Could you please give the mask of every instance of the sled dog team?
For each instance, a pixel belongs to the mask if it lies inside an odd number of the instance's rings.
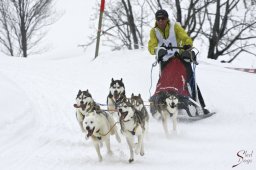
[[[99,161],[102,161],[102,156],[100,151],[100,147],[103,142],[105,143],[108,153],[112,154],[110,143],[110,135],[115,135],[117,141],[120,143],[121,141],[120,137],[118,133],[118,126],[120,128],[121,134],[125,136],[127,143],[129,147],[130,153],[129,163],[134,162],[134,153],[143,156],[144,154],[144,146],[143,142],[146,129],[147,131],[149,116],[147,110],[145,107],[143,100],[140,94],[137,96],[133,94],[128,98],[125,93],[125,88],[124,84],[122,80],[115,80],[112,78],[110,85],[109,92],[107,99],[107,111],[100,108],[100,105],[95,102],[92,96],[88,90],[84,91],[79,90],[76,99],[76,104],[73,105],[76,109],[76,117],[78,121],[80,127],[82,131],[85,135],[86,139],[91,138],[97,153]],[[165,134],[168,135],[168,126],[167,128],[168,119],[171,115],[173,122],[173,130],[176,131],[178,108],[177,106],[179,101],[175,94],[169,94],[165,96],[164,102],[160,104],[157,108],[157,114],[159,114],[161,118]],[[134,144],[134,138],[138,142]],[[120,126],[115,125],[120,124]],[[153,116],[155,117],[155,113]]]

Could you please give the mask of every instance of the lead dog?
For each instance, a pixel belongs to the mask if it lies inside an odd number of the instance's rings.
[[[82,132],[86,132],[85,131],[82,124],[83,121],[85,116],[90,112],[93,110],[95,110],[99,111],[100,109],[100,108],[94,101],[91,95],[88,90],[84,91],[79,90],[76,99],[76,104],[74,104],[74,106],[76,109],[76,117],[80,127],[82,131]]]
[[[90,136],[92,140],[98,156],[99,161],[102,161],[102,156],[100,150],[100,146],[102,142],[105,142],[107,149],[108,154],[112,154],[111,148],[110,145],[110,135],[116,135],[116,139],[120,144],[121,140],[117,133],[115,126],[114,121],[110,114],[109,114],[105,112],[98,112],[95,110],[94,110],[90,112],[85,117],[83,121],[83,128],[86,130],[88,139]]]
[[[135,145],[134,142],[134,137],[137,137],[138,141],[138,143],[135,148],[135,153],[138,154],[139,152],[142,157],[144,154],[144,145],[143,143],[144,135],[146,128],[145,124],[147,123],[148,119],[148,115],[143,115],[140,111],[136,110],[129,100],[125,99],[123,99],[118,105],[118,113],[119,119],[121,126],[121,131],[124,136],[125,136],[129,147],[130,153],[129,163],[133,162],[134,160],[134,151],[133,149]]]
[[[92,96],[89,92],[88,90],[84,91],[79,90],[76,99],[76,104],[73,105],[76,109],[76,116],[79,124],[82,130],[86,135],[86,139],[90,137],[92,138],[97,153],[100,161],[102,160],[102,157],[100,153],[99,146],[100,145],[104,142],[105,142],[109,153],[111,153],[110,144],[110,135],[115,135],[118,142],[122,142],[117,132],[114,121],[113,116],[103,111],[97,103],[93,100]]]

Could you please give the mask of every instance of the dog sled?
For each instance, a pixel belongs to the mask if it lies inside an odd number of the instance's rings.
[[[159,80],[158,80],[154,94],[150,98],[150,110],[154,118],[156,113],[161,113],[161,105],[165,105],[166,103],[165,99],[171,95],[175,95],[179,101],[177,105],[172,107],[178,107],[179,112],[179,116],[184,116],[194,120],[198,120],[212,116],[215,112],[210,112],[205,108],[205,104],[199,88],[196,82],[196,74],[195,69],[198,64],[196,57],[198,53],[194,52],[193,48],[186,50],[180,54],[176,52],[174,55],[172,49],[184,49],[181,47],[171,47],[171,49],[167,49],[164,47],[158,47],[156,54],[156,62],[153,63],[152,68],[158,64],[159,64],[160,68]],[[159,62],[159,58],[163,51],[167,52],[165,62]]]

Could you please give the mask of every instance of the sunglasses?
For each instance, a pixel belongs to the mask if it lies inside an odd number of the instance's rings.
[[[167,20],[167,18],[165,17],[159,17],[155,19],[158,21],[163,20]]]

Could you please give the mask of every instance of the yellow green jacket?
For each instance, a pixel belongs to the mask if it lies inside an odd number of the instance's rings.
[[[170,24],[169,20],[165,29],[164,33],[158,28],[156,23],[155,22],[155,27],[151,29],[150,34],[150,39],[148,43],[148,49],[150,53],[150,54],[154,55],[156,47],[158,47],[158,40],[156,36],[155,28],[159,29],[160,33],[162,34],[164,38],[168,38],[169,34]],[[187,35],[186,31],[183,29],[179,23],[175,23],[174,28],[175,33],[176,35],[176,39],[178,46],[190,45],[193,46],[193,42],[191,38]]]

